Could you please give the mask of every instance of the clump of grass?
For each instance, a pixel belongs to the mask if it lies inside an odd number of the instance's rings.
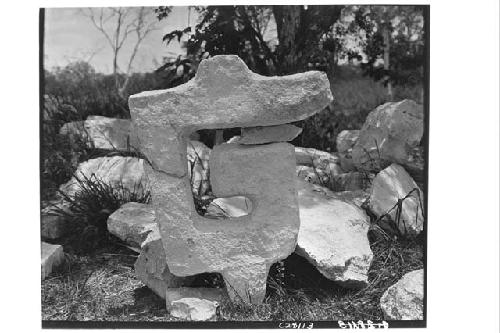
[[[75,177],[78,187],[74,195],[70,195],[60,190],[58,194],[62,197],[63,205],[54,206],[52,210],[52,214],[62,216],[67,222],[72,231],[69,236],[65,239],[65,244],[77,251],[89,252],[104,244],[110,239],[110,235],[107,230],[107,220],[110,215],[124,204],[128,202],[149,203],[151,198],[151,193],[140,184],[135,185],[132,190],[124,186],[122,182],[111,185],[101,180],[93,174],[89,177],[82,173],[80,177]]]

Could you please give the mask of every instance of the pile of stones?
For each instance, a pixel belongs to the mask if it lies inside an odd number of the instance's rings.
[[[194,79],[173,89],[140,93],[129,98],[132,121],[93,116],[84,121],[65,124],[60,132],[73,137],[84,138],[92,148],[122,151],[138,150],[148,159],[126,156],[99,157],[80,164],[75,175],[94,175],[110,185],[119,183],[132,190],[139,185],[152,191],[152,204],[127,203],[108,218],[107,229],[139,254],[134,268],[136,277],[165,300],[171,315],[190,320],[214,320],[219,302],[224,299],[260,304],[264,297],[269,266],[295,252],[309,261],[325,277],[349,288],[364,288],[368,282],[368,273],[373,257],[367,235],[370,225],[369,213],[382,221],[391,221],[402,235],[416,235],[423,231],[423,193],[413,178],[424,179],[420,144],[423,132],[423,108],[411,100],[384,104],[372,111],[361,129],[341,132],[337,138],[337,152],[330,153],[308,148],[294,147],[288,143],[301,133],[301,129],[289,123],[307,118],[321,110],[332,101],[329,81],[322,72],[310,72],[281,77],[265,77],[252,73],[237,56],[216,56],[202,62]],[[423,272],[404,278],[385,293],[381,300],[381,306],[388,319],[421,319],[423,299]],[[211,149],[198,141],[190,140],[190,135],[200,129],[217,129],[241,127],[241,135]],[[42,214],[42,238],[49,241],[62,237],[68,231],[62,218],[44,210]],[[189,287],[198,273],[221,273],[227,289]],[[204,217],[194,210],[193,195],[217,197],[208,204]],[[59,188],[70,196],[78,191],[79,182],[73,179]]]

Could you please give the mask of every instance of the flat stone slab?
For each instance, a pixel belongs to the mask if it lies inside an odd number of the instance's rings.
[[[327,76],[320,72],[310,72],[281,77],[264,77],[251,72],[242,60],[235,55],[213,57],[202,61],[193,80],[171,89],[141,93],[128,98],[132,119],[138,134],[141,151],[151,163],[146,169],[151,185],[152,200],[170,270],[175,275],[186,276],[207,272],[220,272],[224,278],[231,300],[240,299],[246,302],[259,303],[264,299],[267,274],[271,264],[285,258],[294,250],[299,224],[297,198],[293,182],[295,162],[293,146],[283,143],[255,146],[228,144],[216,146],[210,157],[211,180],[214,194],[219,197],[246,196],[252,201],[254,209],[249,216],[223,220],[203,218],[196,213],[186,169],[186,146],[189,135],[196,130],[280,125],[305,119],[327,106],[333,100]]]
[[[386,167],[392,163],[404,164],[408,159],[411,149],[419,145],[421,139],[423,134],[423,106],[411,100],[406,99],[399,102],[388,102],[378,107],[369,114],[363,126],[360,131],[359,137],[352,149],[352,159],[357,168],[361,169],[378,171]]]
[[[183,298],[172,302],[172,306],[170,312],[171,316],[189,321],[212,321],[216,319],[218,304],[215,302],[204,299],[192,298]]]
[[[60,245],[55,245],[43,242],[41,242],[41,276],[42,280],[49,276],[55,267],[56,267],[64,262],[64,256],[63,247]]]
[[[392,209],[389,214],[391,219],[396,222],[397,209],[392,208],[397,204],[399,199],[404,199],[412,190],[416,189],[410,196],[403,200],[401,207],[402,207],[399,222],[397,225],[400,232],[404,235],[415,235],[421,232],[424,224],[423,209],[424,195],[418,186],[401,165],[393,164],[378,173],[372,183],[372,188],[368,206],[371,211],[378,217],[382,216]],[[420,193],[420,201],[417,194]]]
[[[380,305],[386,319],[391,320],[423,320],[424,280],[424,271],[422,269],[407,273],[396,283],[386,290],[380,300]]]
[[[283,125],[259,127],[241,128],[241,136],[237,143],[242,144],[261,144],[277,142],[284,142],[291,141],[297,137],[302,131],[302,129],[293,125],[289,124]]]
[[[368,281],[368,272],[373,256],[367,235],[370,223],[369,218],[364,211],[355,205],[328,195],[330,191],[326,190],[323,192],[317,191],[315,186],[298,179],[297,186],[299,201],[301,223],[296,251],[295,252],[305,258],[312,264],[327,278],[347,287],[358,288],[366,286]]]

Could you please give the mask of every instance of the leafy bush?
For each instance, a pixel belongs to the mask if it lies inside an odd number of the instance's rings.
[[[110,215],[124,204],[128,202],[149,203],[151,198],[150,191],[145,189],[139,184],[131,191],[121,183],[113,186],[104,182],[93,174],[89,177],[83,174],[79,177],[75,177],[80,189],[72,196],[60,191],[59,194],[63,200],[63,205],[54,207],[52,211],[56,215],[62,216],[71,227],[72,231],[71,235],[66,240],[68,245],[77,251],[87,252],[105,244],[109,241],[110,235],[107,230],[107,220]]]

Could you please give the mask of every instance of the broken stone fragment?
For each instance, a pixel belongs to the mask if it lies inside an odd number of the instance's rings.
[[[63,247],[60,245],[55,245],[43,242],[41,242],[41,278],[44,279],[49,275],[50,275],[54,268],[58,266],[64,262],[64,256]]]
[[[204,299],[192,298],[183,298],[172,302],[170,313],[171,316],[182,319],[190,321],[211,321],[216,320],[217,311],[218,303]]]
[[[352,154],[352,158],[355,165],[359,169],[378,171],[393,163],[403,164],[408,160],[408,156],[413,148],[419,145],[421,139],[423,134],[423,107],[415,102],[407,99],[399,102],[388,102],[378,107],[369,114],[363,126],[360,131],[358,139],[353,147]]]
[[[247,196],[255,208],[251,215],[225,220],[205,219],[196,213],[186,169],[186,145],[189,134],[200,129],[215,129],[280,125],[304,119],[321,110],[333,100],[329,83],[325,73],[310,72],[281,77],[264,77],[251,72],[242,60],[235,55],[213,57],[200,62],[195,78],[187,83],[171,89],[140,93],[129,98],[130,113],[139,137],[141,151],[151,163],[146,169],[151,185],[152,200],[170,271],[179,276],[186,276],[207,272],[218,272],[222,274],[232,300],[240,299],[246,302],[261,303],[264,297],[268,268],[275,262],[285,258],[294,250],[299,224],[297,199],[294,183],[295,156],[291,144],[277,143],[260,146],[249,146],[229,144],[216,146],[210,158],[211,180],[214,192],[218,197]]]
[[[238,196],[239,197],[221,198],[216,198],[208,205],[205,216],[208,217],[218,218],[237,217],[243,216],[249,214],[252,210],[252,203],[249,199],[244,197]]]
[[[423,193],[418,186],[401,165],[393,164],[378,173],[372,183],[372,188],[368,206],[371,211],[378,217],[380,217],[388,212],[391,219],[396,222],[399,230],[403,235],[416,235],[422,231],[424,222],[422,205],[424,201]],[[397,211],[397,207],[392,209],[397,204],[399,199],[405,198],[409,193],[410,195],[402,201],[399,221],[396,221]]]
[[[238,142],[240,144],[250,145],[251,144],[261,144],[277,142],[284,142],[291,141],[297,137],[302,131],[302,129],[293,125],[290,124],[271,126],[257,127],[241,128],[241,136]]]
[[[184,287],[180,288],[167,288],[165,296],[167,310],[172,310],[172,303],[183,298],[192,298],[203,299],[208,300],[214,302],[221,303],[224,299],[228,297],[227,293],[224,289],[218,288],[202,288],[204,287],[196,288]]]
[[[424,281],[424,271],[422,269],[407,273],[396,283],[388,288],[384,293],[380,300],[380,306],[382,309],[385,318],[389,320],[423,320]]]
[[[123,241],[128,245],[134,248],[140,249],[142,244],[146,239],[149,233],[157,228],[154,211],[147,205],[134,202],[130,202],[123,205],[108,217],[107,226],[109,232]]]
[[[320,192],[316,191],[314,186],[297,178],[297,187],[299,199],[300,215],[301,224],[298,239],[297,247],[295,252],[305,258],[312,264],[327,278],[347,287],[358,288],[366,286],[368,279],[368,272],[373,256],[367,235],[369,228],[369,218],[363,210],[351,203],[337,199],[327,190]]]

